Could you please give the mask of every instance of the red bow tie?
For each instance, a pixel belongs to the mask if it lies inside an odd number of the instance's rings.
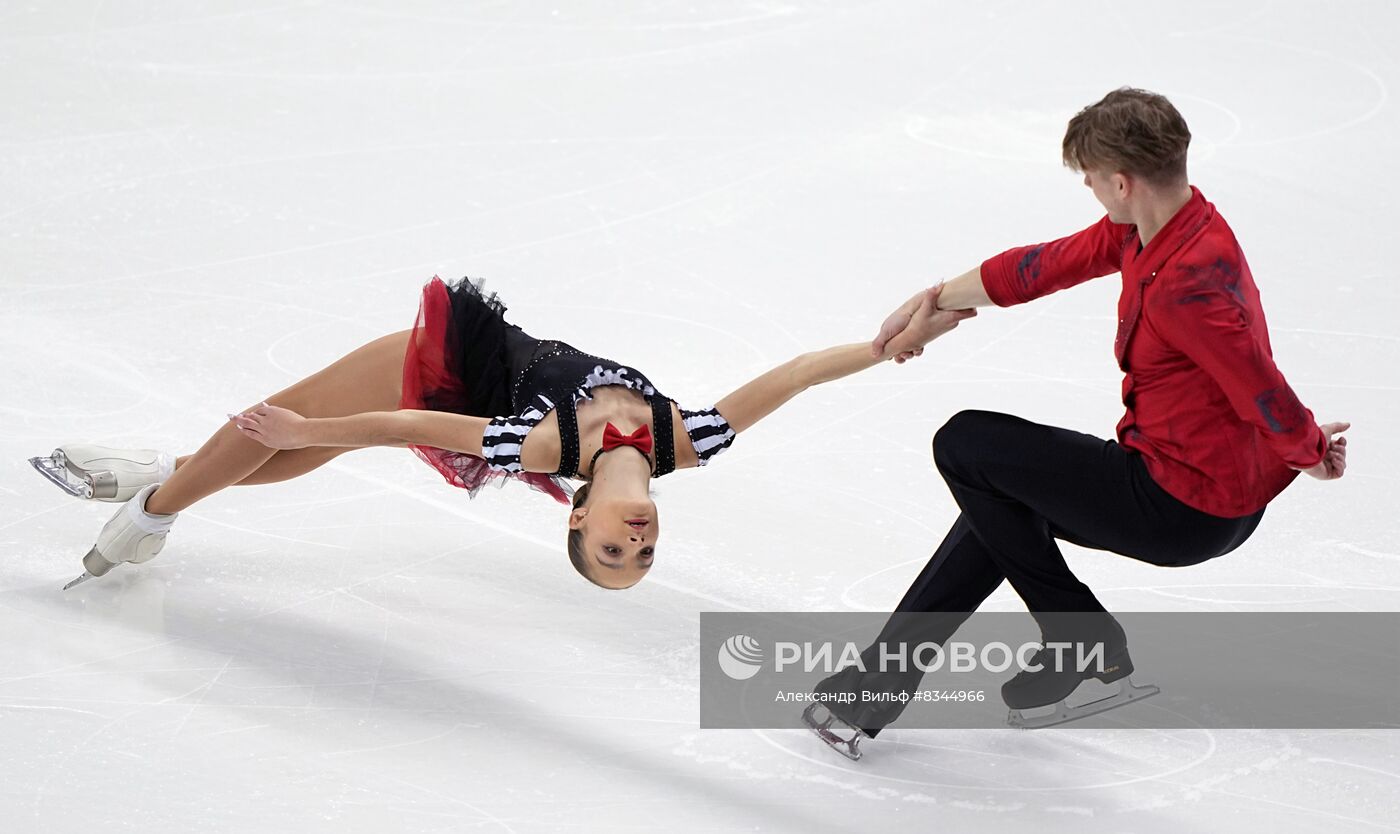
[[[653,440],[649,427],[644,424],[629,435],[624,435],[610,422],[606,424],[602,442],[602,451],[609,451],[623,445],[631,446],[639,450],[645,455],[649,455],[653,449]]]

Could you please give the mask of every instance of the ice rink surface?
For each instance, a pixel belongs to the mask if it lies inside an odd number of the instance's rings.
[[[1111,276],[1017,309],[985,311],[906,366],[887,365],[805,393],[706,468],[657,483],[665,529],[652,577],[629,593],[602,592],[577,577],[563,555],[564,510],[516,483],[470,500],[403,449],[358,450],[295,482],[227,490],[185,511],[158,559],[60,594],[114,506],[75,502],[38,478],[24,459],[75,440],[193,452],[224,419],[374,338],[410,326],[428,277],[485,276],[525,329],[639,366],[669,395],[696,408],[799,352],[865,339],[909,293],[1010,246],[1051,239],[1092,224],[1102,211],[1057,155],[1067,117],[1120,84],[1167,93],[1192,125],[1191,177],[1235,228],[1263,294],[1278,365],[1320,421],[1351,419],[1351,470],[1336,484],[1302,478],[1273,503],[1254,538],[1229,556],[1180,571],[1065,546],[1072,566],[1113,610],[1396,611],[1400,606],[1397,277],[1395,254],[1400,7],[1392,3],[929,3],[699,2],[436,3],[8,2],[0,7],[0,548],[0,827],[7,832],[875,831],[1400,831],[1400,736],[1394,731],[889,731],[852,765],[800,731],[699,731],[697,638],[699,611],[890,610],[956,515],[928,454],[931,433],[957,409],[987,407],[1110,437],[1121,410],[1112,345],[1118,280]],[[1020,609],[1005,587],[987,607]]]

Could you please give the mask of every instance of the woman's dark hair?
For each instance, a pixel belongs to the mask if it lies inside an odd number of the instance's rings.
[[[595,580],[588,569],[584,545],[584,538],[581,530],[570,528],[567,535],[567,548],[570,561],[579,574],[594,584],[606,588]],[[591,484],[584,484],[575,493],[573,498],[572,507],[576,509],[584,505],[587,499]]]

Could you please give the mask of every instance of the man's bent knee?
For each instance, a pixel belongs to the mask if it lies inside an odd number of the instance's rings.
[[[935,465],[940,472],[944,472],[957,464],[963,453],[976,448],[985,435],[985,427],[992,421],[1006,415],[980,410],[964,410],[955,414],[935,433],[932,444]]]

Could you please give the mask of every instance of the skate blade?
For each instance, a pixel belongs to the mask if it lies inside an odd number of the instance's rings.
[[[49,457],[33,457],[28,459],[32,466],[47,479],[72,496],[85,499],[92,498],[93,489],[90,483],[84,479],[74,480],[61,451],[55,450]]]
[[[1013,709],[1009,711],[1007,722],[1010,727],[1021,729],[1040,729],[1079,720],[1147,698],[1160,692],[1160,688],[1153,684],[1138,686],[1132,683],[1131,678],[1123,678],[1117,691],[1099,699],[1071,707],[1063,701],[1057,702],[1049,714],[1030,716],[1026,715],[1027,710]],[[1031,709],[1044,709],[1044,706]]]
[[[859,761],[864,754],[858,747],[860,739],[868,737],[863,731],[850,725],[820,704],[812,704],[803,711],[802,718],[807,727],[831,748],[852,761]],[[830,729],[834,722],[852,731],[850,738],[843,738]],[[815,714],[818,709],[822,710],[826,717],[819,721]]]
[[[83,574],[63,586],[62,590],[66,591],[80,584],[96,577],[92,574],[85,570]]]

